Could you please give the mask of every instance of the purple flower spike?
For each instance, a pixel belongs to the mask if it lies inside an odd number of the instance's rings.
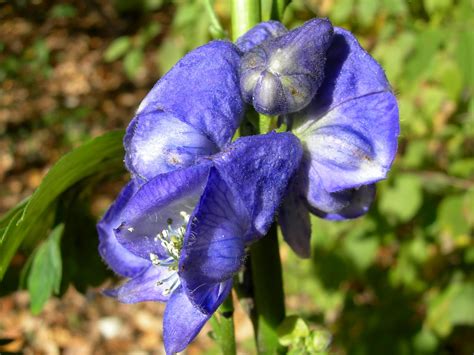
[[[327,62],[325,70],[325,78],[317,94],[305,109],[289,116],[293,126],[292,132],[300,139],[304,149],[304,155],[298,173],[293,179],[291,187],[291,195],[286,198],[280,212],[279,219],[286,240],[301,257],[309,257],[309,247],[310,233],[308,211],[320,217],[333,220],[339,220],[359,217],[367,212],[375,196],[375,182],[385,178],[395,157],[399,130],[399,115],[396,99],[381,67],[359,44],[355,37],[349,32],[335,27],[335,33],[331,46],[327,52]]]
[[[318,90],[324,78],[324,71],[326,60],[326,52],[332,41],[333,33],[333,27],[327,19],[314,19],[297,28],[278,37],[264,41],[244,54],[240,67],[240,85],[244,99],[247,103],[251,103],[258,112],[269,115],[282,115],[298,111],[307,106]]]

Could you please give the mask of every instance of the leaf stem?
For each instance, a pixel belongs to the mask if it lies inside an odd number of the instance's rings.
[[[234,309],[233,305],[232,294],[231,293],[228,297],[219,308],[218,312],[214,314],[211,319],[211,323],[214,333],[216,337],[216,340],[220,347],[223,355],[236,355],[236,346],[234,334],[234,328],[233,315]]]

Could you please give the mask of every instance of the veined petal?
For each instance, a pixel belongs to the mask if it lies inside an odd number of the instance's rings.
[[[178,289],[174,291],[166,305],[163,322],[163,337],[166,353],[168,355],[174,354],[185,349],[190,342],[194,339],[210,317],[211,315],[203,313],[191,303],[180,286]]]
[[[163,334],[165,349],[167,354],[173,354],[182,351],[197,335],[212,314],[207,314],[202,312],[191,303],[186,294],[180,286],[172,295],[167,303],[164,315],[163,326]],[[220,305],[229,294],[232,287],[232,280],[222,284],[218,290],[217,303]]]
[[[213,160],[221,176],[244,202],[251,218],[252,230],[246,238],[246,243],[265,235],[274,219],[275,214],[287,190],[288,182],[298,167],[302,156],[302,147],[297,138],[292,133],[278,133],[272,132],[265,135],[243,137],[226,147],[223,152],[214,156]]]
[[[335,27],[333,39],[331,45],[325,54],[327,58],[324,76],[324,80],[319,89],[317,94],[306,108],[292,116],[294,123],[294,127],[305,124],[309,121],[316,120],[322,115],[345,102],[375,93],[392,91],[391,87],[382,68],[360,45],[356,38],[348,31],[341,28]]]
[[[261,44],[261,43],[265,41],[282,35],[287,32],[287,30],[284,25],[277,21],[270,20],[266,22],[262,22],[253,27],[243,35],[236,40],[236,45],[242,52],[246,52]]]
[[[158,81],[140,105],[137,114],[143,114],[155,111],[158,109],[169,113],[185,122],[208,137],[214,143],[220,147],[229,142],[239,125],[244,113],[244,104],[241,98],[239,86],[238,68],[240,61],[240,52],[234,44],[224,41],[213,41],[194,50],[181,59],[169,72]]]
[[[118,274],[125,277],[133,277],[141,272],[148,267],[149,263],[141,258],[133,254],[121,245],[115,237],[114,229],[120,225],[120,215],[123,209],[135,192],[137,188],[133,181],[126,185],[117,198],[97,225],[97,229],[99,236],[99,251],[103,259],[112,270]]]
[[[298,256],[305,258],[309,258],[311,254],[310,242],[311,234],[311,226],[309,212],[305,202],[305,197],[301,195],[301,188],[298,184],[299,179],[293,178],[290,184],[289,190],[279,210],[278,219],[284,239]]]
[[[301,139],[305,151],[304,160],[309,167],[309,189],[313,190],[314,180],[321,184],[323,189],[330,193],[357,187],[375,182],[385,178],[395,156],[399,131],[399,117],[397,104],[394,95],[390,92],[382,92],[368,95],[349,101],[337,106],[326,114],[306,123],[295,130],[295,134]]]
[[[134,176],[147,180],[151,179],[160,174],[165,173],[194,164],[198,157],[212,155],[218,151],[218,147],[210,141],[208,137],[198,130],[169,113],[157,110],[136,116],[129,126],[124,140],[126,153],[125,162],[128,169]]]
[[[155,254],[160,260],[169,256],[158,235],[165,230],[176,230],[186,224],[183,220],[182,213],[191,214],[200,198],[206,182],[209,170],[209,164],[202,163],[188,168],[176,170],[166,174],[162,174],[151,180],[140,188],[136,194],[130,200],[125,207],[120,217],[121,225],[117,228],[116,233],[119,242],[127,249],[136,255],[148,260],[153,259]]]
[[[220,282],[231,280],[233,276],[243,265],[245,254],[244,237],[250,228],[250,220],[247,209],[240,197],[233,192],[215,168],[211,168],[206,187],[193,216],[191,218],[192,222],[187,230],[183,245],[179,266],[179,271],[184,289],[192,303],[208,314],[215,310]]]
[[[107,290],[104,293],[109,296],[114,298],[123,303],[133,303],[149,301],[155,301],[166,302],[170,296],[167,290],[170,283],[176,281],[172,278],[178,278],[177,272],[166,267],[154,265],[150,262],[148,262],[148,267],[140,274],[136,276],[119,287],[115,289]]]
[[[310,202],[309,208],[312,213],[322,218],[330,220],[340,220],[353,219],[361,216],[367,213],[375,197],[375,184],[368,185],[365,185],[358,188],[345,190],[333,193],[328,193],[318,201],[325,201],[318,206],[317,200]],[[322,196],[325,192],[319,191]],[[328,206],[332,206],[332,208],[328,208]]]
[[[309,104],[323,82],[326,59],[326,52],[332,42],[333,28],[330,22],[326,19],[312,19],[299,27],[280,36],[266,41],[244,54],[240,67],[240,84],[244,99],[253,105],[258,112],[270,115],[281,115],[299,111]]]

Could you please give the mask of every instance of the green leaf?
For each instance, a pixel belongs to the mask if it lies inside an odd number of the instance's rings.
[[[331,15],[331,19],[335,24],[339,24],[344,22],[349,19],[353,9],[353,0],[341,0],[337,2],[337,5],[333,5],[334,7],[332,8]]]
[[[50,235],[39,247],[35,252],[27,282],[28,290],[30,294],[30,307],[33,314],[40,313],[44,305],[53,292],[57,294],[60,286],[62,270],[62,265],[60,249],[60,241],[64,229],[64,225],[60,224],[52,231]]]
[[[409,221],[416,214],[422,203],[422,184],[420,180],[417,176],[408,174],[401,174],[396,177],[395,184],[385,190],[380,198],[380,210],[384,213],[390,214],[396,216],[400,221],[405,222]]]
[[[55,4],[50,11],[50,16],[53,18],[71,18],[75,16],[76,16],[77,10],[73,5],[67,4]]]
[[[437,13],[442,13],[447,11],[452,5],[452,0],[424,0],[424,5],[427,12],[431,15]]]
[[[458,31],[456,33],[458,40],[457,45],[456,58],[460,69],[462,70],[464,79],[464,84],[470,87],[472,92],[474,85],[474,69],[472,63],[474,59],[474,33],[471,27],[469,27]]]
[[[135,78],[141,68],[143,64],[144,57],[143,50],[141,49],[133,49],[132,51],[128,52],[124,59],[123,63],[125,72],[128,77],[128,78],[133,79]]]
[[[284,346],[288,346],[296,343],[302,338],[307,338],[310,334],[309,328],[304,320],[295,315],[286,317],[278,327],[277,332],[279,339],[280,344]]]
[[[380,5],[379,1],[358,0],[356,9],[357,9],[358,20],[362,25],[367,27],[373,24]]]
[[[454,239],[469,233],[469,226],[464,214],[464,195],[452,195],[444,198],[438,207],[437,220],[437,227],[444,236],[448,236]]]
[[[116,131],[107,133],[88,142],[62,157],[51,169],[38,188],[33,194],[24,208],[16,213],[0,237],[0,280],[2,279],[9,263],[18,248],[25,238],[35,231],[35,225],[41,222],[45,212],[63,192],[86,177],[102,172],[115,173],[123,169],[123,159],[124,153],[122,143],[123,131]],[[44,238],[44,235],[37,235],[37,240]]]
[[[171,69],[186,52],[185,48],[181,45],[177,39],[171,37],[165,39],[159,49],[157,56],[158,65],[161,73],[165,73]]]
[[[106,50],[104,54],[104,60],[107,62],[111,62],[116,60],[124,56],[131,47],[132,43],[131,44],[131,39],[127,36],[123,36],[118,38],[111,42],[111,43]]]
[[[474,325],[474,284],[470,283],[453,282],[447,288],[437,295],[432,298],[428,303],[428,312],[426,320],[426,325],[432,330],[440,336],[445,337],[450,333],[453,326],[458,325],[466,325],[470,326]]]
[[[429,29],[419,33],[416,44],[414,46],[414,50],[405,66],[404,77],[407,82],[411,83],[422,75],[429,66],[444,38],[443,30],[439,29]]]

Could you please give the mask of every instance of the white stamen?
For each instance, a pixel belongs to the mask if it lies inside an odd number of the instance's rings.
[[[153,253],[150,253],[149,256],[151,261],[153,265],[159,265],[160,263],[160,261],[157,255]]]

